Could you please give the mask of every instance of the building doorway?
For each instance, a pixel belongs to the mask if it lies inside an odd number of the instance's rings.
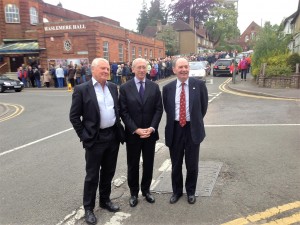
[[[13,56],[15,57],[10,57],[10,71],[13,72],[17,72],[17,69],[24,64],[24,60],[23,56]]]

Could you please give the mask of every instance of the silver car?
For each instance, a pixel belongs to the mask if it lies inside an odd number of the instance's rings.
[[[205,82],[206,82],[207,70],[206,72],[205,64],[203,62],[199,61],[193,61],[189,62],[190,69],[189,76],[190,77],[192,77],[203,80]]]

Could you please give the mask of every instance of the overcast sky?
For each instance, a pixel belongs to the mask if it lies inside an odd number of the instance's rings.
[[[137,18],[139,17],[139,13],[142,8],[143,0],[44,0],[44,2],[56,5],[61,2],[64,8],[89,16],[104,16],[120,22],[122,27],[135,31],[137,27]],[[241,32],[242,33],[250,24],[253,21],[262,26],[266,21],[270,21],[272,25],[279,24],[285,18],[297,11],[299,0],[239,0],[238,5],[238,10],[239,14],[238,21],[238,26]],[[149,8],[151,0],[150,0],[144,0]],[[172,0],[165,0],[167,6]]]

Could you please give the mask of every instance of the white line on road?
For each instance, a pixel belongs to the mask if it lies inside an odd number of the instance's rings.
[[[51,135],[37,140],[21,146],[14,148],[10,150],[8,150],[4,152],[0,153],[0,157],[1,157],[9,153],[11,153],[24,148],[29,146],[43,141],[59,135],[69,131],[73,130],[73,128],[68,128],[70,129],[67,129],[57,133]]]
[[[300,126],[300,124],[233,124],[231,125],[205,125],[205,127],[264,127],[281,126]]]

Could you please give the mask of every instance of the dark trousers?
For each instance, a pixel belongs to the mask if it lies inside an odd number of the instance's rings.
[[[248,69],[242,69],[241,72],[241,79],[242,79],[246,80],[247,70]]]
[[[172,146],[169,148],[172,165],[172,176],[171,174],[173,193],[176,194],[183,194],[183,177],[182,170],[183,158],[185,155],[185,161],[187,173],[185,185],[186,191],[188,195],[194,195],[195,193],[198,175],[199,152],[200,148],[200,144],[193,144],[191,136],[190,126],[189,121],[184,127],[180,127],[179,122],[175,122],[174,127],[174,133]]]
[[[100,202],[105,202],[110,199],[111,189],[111,182],[115,172],[118,154],[119,146],[119,141],[117,141],[115,134],[115,128],[109,128],[99,134],[98,141],[94,144],[92,148],[86,150],[85,156],[86,162],[86,175],[84,185],[83,205],[85,209],[93,210],[95,206],[95,202],[97,189],[99,184],[99,192]]]
[[[136,144],[126,144],[127,152],[128,179],[128,187],[129,185],[131,195],[138,196],[139,188],[139,168],[140,156],[142,152],[143,164],[143,168],[141,184],[141,189],[142,193],[146,193],[150,191],[150,186],[152,181],[155,150],[155,145],[156,141],[150,137],[151,138],[143,139],[139,140]]]

